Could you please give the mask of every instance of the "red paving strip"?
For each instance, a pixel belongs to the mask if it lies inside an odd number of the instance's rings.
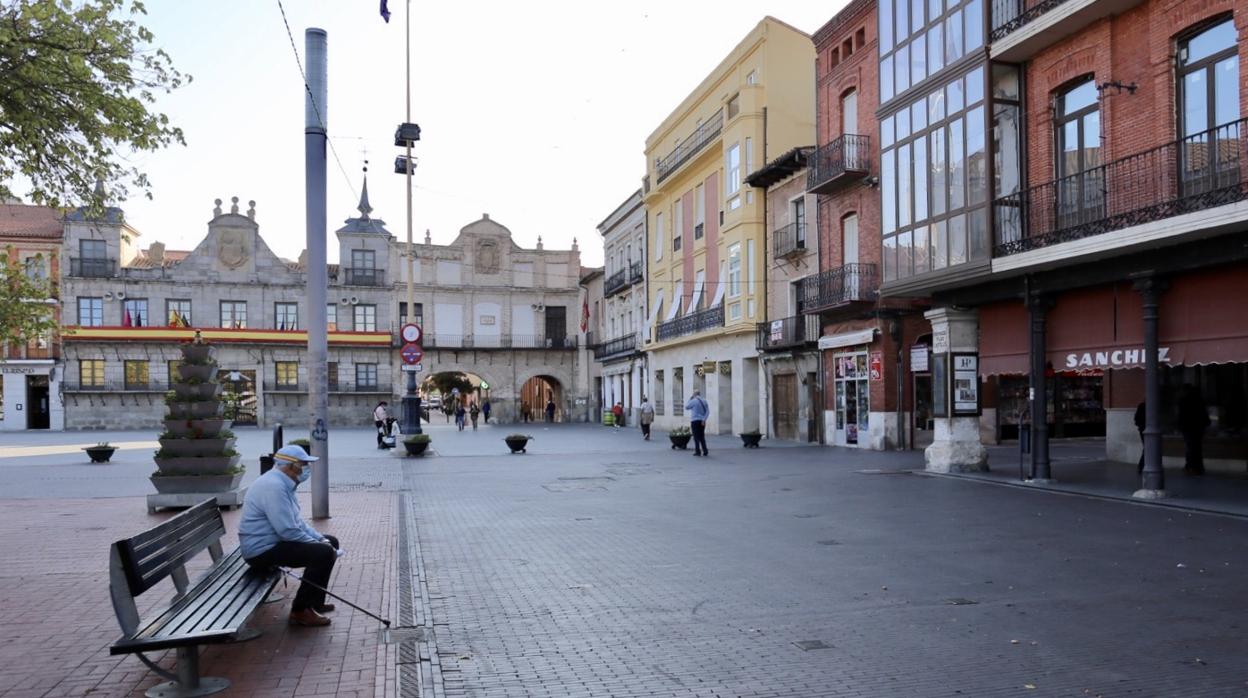
[[[146,689],[163,681],[133,656],[109,656],[108,647],[121,635],[108,595],[108,550],[113,541],[136,534],[173,515],[169,513],[147,516],[143,497],[82,500],[5,500],[0,503],[0,549],[5,551],[5,564],[0,567],[0,696],[7,698],[79,696],[106,697],[141,696]],[[250,623],[264,635],[245,644],[208,646],[201,655],[201,674],[228,678],[232,683],[228,696],[278,698],[285,696],[396,696],[397,645],[381,644],[381,623],[339,602],[331,626],[321,629],[291,627],[286,619],[297,582],[277,586],[287,600],[262,606]],[[313,523],[320,531],[338,536],[346,554],[337,562],[330,589],[397,624],[397,496],[387,492],[331,493],[331,520]],[[172,582],[166,582],[136,600],[142,614],[173,596]],[[227,551],[235,547],[239,511],[224,511],[228,533],[222,544]],[[175,652],[148,655],[162,667],[173,671]],[[306,493],[300,500],[305,514],[312,509]],[[207,566],[207,554],[196,567]]]

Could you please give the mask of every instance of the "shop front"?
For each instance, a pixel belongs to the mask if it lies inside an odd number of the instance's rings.
[[[64,426],[64,411],[60,399],[59,370],[53,360],[10,360],[0,362],[0,431],[48,430],[61,430]]]
[[[829,445],[872,448],[871,386],[872,378],[877,382],[882,381],[882,364],[881,351],[872,351],[871,346],[878,332],[873,326],[824,336],[820,339],[818,345],[824,352],[826,379],[825,384],[828,388],[829,409],[825,417],[825,431]]]

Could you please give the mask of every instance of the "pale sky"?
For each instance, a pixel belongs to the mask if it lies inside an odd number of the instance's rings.
[[[585,266],[602,264],[602,244],[596,226],[641,185],[644,140],[766,13],[811,34],[843,7],[845,1],[767,0],[576,2],[412,2],[412,121],[422,126],[414,191],[414,239],[419,243],[428,227],[436,244],[445,244],[484,212],[510,229],[519,245],[532,248],[540,234],[548,249],[565,249],[578,237]],[[278,255],[294,259],[305,246],[303,87],[276,0],[150,0],[146,23],[179,69],[195,79],[157,104],[185,132],[187,144],[138,159],[153,183],[153,202],[137,196],[121,204],[146,245],[157,239],[172,249],[189,249],[204,236],[215,198],[255,200],[261,234]],[[370,163],[369,193],[374,213],[400,241],[406,239],[404,177],[393,172],[395,126],[404,120],[404,0],[390,0],[391,23],[381,20],[378,0],[282,0],[302,61],[304,28],[316,26],[329,32],[329,132],[346,175],[330,155],[327,180],[330,262],[337,261],[335,230],[356,210],[365,150]]]

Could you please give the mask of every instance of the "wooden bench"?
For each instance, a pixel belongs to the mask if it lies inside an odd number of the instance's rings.
[[[280,571],[256,572],[243,560],[240,549],[223,556],[220,540],[226,531],[215,498],[199,504],[138,535],[112,544],[110,555],[110,595],[123,636],[109,648],[112,655],[135,653],[152,671],[170,680],[152,688],[145,694],[150,698],[176,698],[206,695],[227,689],[228,679],[199,676],[199,645],[250,639],[259,633],[243,627],[256,608],[266,599],[280,577]],[[141,620],[134,599],[170,577],[177,592],[167,606],[158,607],[149,618]],[[164,670],[142,654],[163,649],[177,648],[176,674]],[[185,564],[207,549],[214,564],[192,584]]]

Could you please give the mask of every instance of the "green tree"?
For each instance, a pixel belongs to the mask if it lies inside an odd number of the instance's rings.
[[[22,346],[32,339],[53,333],[57,327],[53,311],[54,306],[45,301],[51,297],[51,283],[45,278],[28,274],[12,246],[7,246],[0,254],[0,346]]]
[[[61,206],[68,202],[90,202],[96,214],[102,205],[92,195],[96,180],[107,181],[114,197],[125,200],[132,185],[151,198],[149,179],[126,160],[135,152],[154,151],[175,142],[185,144],[182,130],[170,125],[167,115],[149,110],[159,92],[169,92],[192,79],[174,69],[165,51],[149,48],[154,36],[134,18],[147,13],[141,2],[120,0],[0,0],[0,198],[16,196],[10,187],[17,176],[30,183],[29,197],[36,204]]]

